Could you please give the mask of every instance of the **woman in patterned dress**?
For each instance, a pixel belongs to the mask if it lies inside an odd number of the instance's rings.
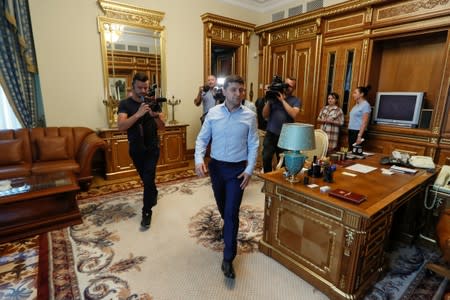
[[[335,150],[337,148],[339,135],[339,128],[343,125],[344,121],[344,115],[342,109],[338,105],[339,95],[333,92],[327,95],[327,103],[329,104],[322,108],[319,114],[317,121],[322,124],[320,128],[327,133],[328,137],[328,152]]]

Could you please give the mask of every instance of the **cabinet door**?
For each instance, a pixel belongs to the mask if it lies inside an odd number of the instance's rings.
[[[339,104],[346,116],[354,104],[354,102],[351,96],[352,92],[361,82],[362,75],[361,72],[361,61],[363,41],[355,41],[351,42],[341,43],[338,45],[323,46],[322,65],[320,73],[318,107],[319,111],[326,103],[326,99],[329,92],[336,92],[340,97]]]
[[[284,45],[280,46],[276,46],[271,48],[271,58],[268,77],[268,82],[271,82],[274,75],[282,76],[283,80],[287,77],[285,76],[290,76],[289,71],[290,73],[291,53],[291,45]]]
[[[177,132],[169,133],[171,132],[164,134],[163,139],[163,146],[165,150],[163,153],[164,157],[164,163],[167,164],[175,163],[184,160],[183,153],[184,155],[183,146],[182,148],[183,144],[182,136]]]
[[[297,116],[296,121],[307,123],[314,123],[316,118],[314,112],[316,109],[316,101],[313,101],[314,82],[315,58],[315,40],[308,41],[303,41],[295,44],[292,54],[292,65],[288,72],[288,76],[292,76],[297,79],[297,86],[294,95],[301,99],[301,108],[299,113]]]
[[[112,142],[113,151],[112,149],[113,159],[113,163],[115,171],[119,171],[130,170],[134,169],[134,166],[132,160],[129,155],[128,153],[129,147],[128,140],[126,139],[117,139]]]

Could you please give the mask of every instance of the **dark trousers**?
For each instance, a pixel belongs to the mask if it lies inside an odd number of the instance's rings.
[[[353,147],[353,145],[357,140],[358,135],[359,131],[360,130],[354,130],[348,129],[348,143],[349,143],[348,147],[348,151],[351,152]],[[363,137],[364,139],[364,135],[363,133]]]
[[[263,149],[262,153],[263,159],[263,165],[264,173],[267,173],[272,171],[272,164],[273,156],[275,153],[277,157],[277,161],[279,161],[279,154],[284,151],[283,150],[277,146],[279,138],[279,135],[277,135],[269,131],[267,131],[263,142]]]
[[[142,213],[150,213],[153,206],[157,205],[157,197],[158,193],[155,182],[157,161],[158,161],[160,153],[160,149],[157,147],[146,149],[138,146],[134,146],[130,144],[129,149],[129,154],[132,159],[138,173],[144,185],[143,200],[143,204]]]
[[[237,237],[239,226],[239,212],[244,190],[243,192],[240,186],[242,179],[236,178],[245,170],[246,162],[229,163],[212,159],[209,163],[209,171],[213,190],[218,209],[224,222],[224,228],[223,232],[225,248],[224,246],[223,260],[231,262],[234,259],[237,253]]]

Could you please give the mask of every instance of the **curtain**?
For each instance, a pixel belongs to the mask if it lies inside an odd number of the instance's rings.
[[[25,128],[45,127],[45,116],[44,116],[37,69],[28,3],[28,0],[0,0],[0,13],[2,14],[0,26],[0,80],[11,106],[16,113],[19,120]]]

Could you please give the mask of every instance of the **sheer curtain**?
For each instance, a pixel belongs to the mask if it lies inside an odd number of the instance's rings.
[[[0,129],[14,129],[21,128],[23,127],[18,120],[13,110],[12,109],[6,96],[1,85],[0,86]]]

